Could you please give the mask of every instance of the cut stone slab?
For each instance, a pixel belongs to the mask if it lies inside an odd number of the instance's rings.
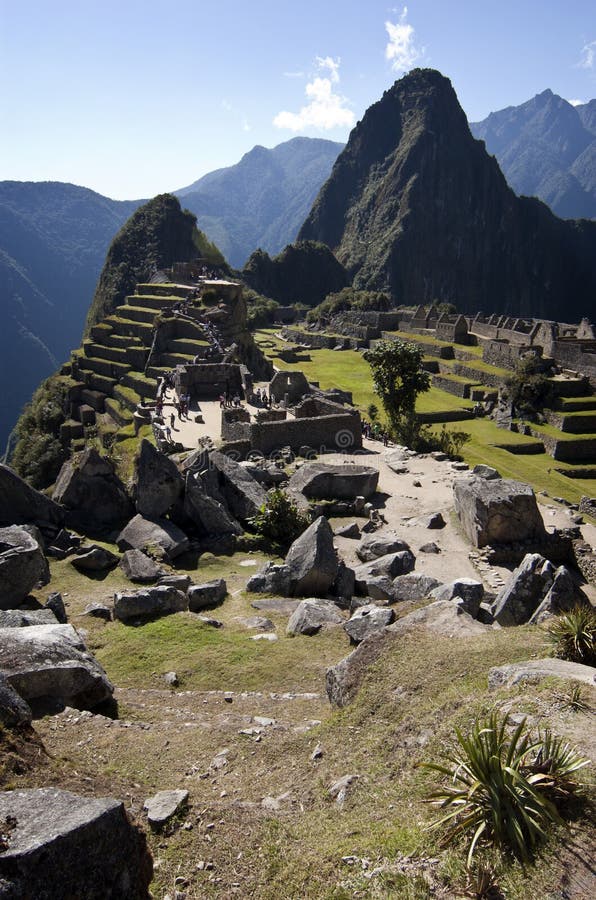
[[[156,581],[164,575],[164,570],[156,564],[154,560],[138,549],[126,550],[121,559],[119,565],[127,578],[131,581],[137,583],[150,583]]]
[[[241,616],[237,616],[233,619],[247,629],[251,630],[255,629],[256,630],[272,632],[274,631],[274,623],[269,619],[262,616],[251,616],[247,617]]]
[[[532,660],[490,668],[488,676],[488,686],[491,691],[503,687],[512,687],[524,681],[538,682],[551,677],[580,682],[594,686],[596,682],[596,671],[593,667],[554,658],[546,658],[546,659]]]
[[[160,829],[174,816],[187,805],[189,793],[188,790],[178,789],[180,790],[162,790],[150,798],[146,799],[144,803],[144,808],[147,813],[147,818],[151,827],[155,829]]]
[[[435,600],[454,600],[456,597],[465,611],[470,614],[473,618],[477,617],[481,603],[484,597],[484,587],[482,583],[470,578],[460,578],[451,582],[439,586],[432,590],[431,597]]]
[[[490,626],[482,624],[469,615],[459,603],[443,600],[439,600],[404,616],[388,627],[389,631],[396,633],[403,633],[415,628],[421,627],[433,633],[454,638],[467,637],[483,633],[490,630]]]
[[[126,623],[133,621],[149,619],[188,610],[188,599],[182,592],[168,585],[161,585],[134,591],[116,593],[114,599],[114,618]]]
[[[65,516],[67,525],[77,531],[90,534],[103,533],[118,527],[130,517],[134,510],[123,484],[116,474],[113,466],[109,460],[102,456],[93,448],[87,448],[77,460],[68,460],[62,466],[52,495],[54,500],[66,508]]]
[[[40,528],[44,535],[48,534],[53,537],[64,523],[65,511],[61,506],[42,493],[33,488],[13,470],[7,466],[0,463],[0,526],[5,526],[33,524]]]
[[[112,696],[113,688],[105,672],[95,658],[87,649],[80,635],[69,625],[36,625],[24,628],[0,628],[0,670],[23,699],[30,700],[45,697],[54,698],[77,708],[92,708]]]
[[[495,599],[491,611],[495,619],[501,626],[508,627],[527,623],[535,612],[552,585],[554,578],[555,570],[551,563],[538,553],[526,554],[518,567],[513,571],[508,580]]]
[[[137,512],[148,518],[158,518],[164,516],[171,508],[182,494],[184,484],[183,479],[174,462],[170,457],[163,453],[147,440],[143,438],[135,467],[136,503]]]
[[[31,709],[28,705],[16,691],[2,673],[0,673],[0,724],[6,728],[16,728],[21,726],[30,724],[32,719]]]
[[[84,548],[85,552],[76,555],[70,560],[70,564],[79,571],[85,573],[89,572],[92,573],[105,571],[117,565],[120,558],[110,551],[102,547],[95,545],[90,546],[92,547]]]
[[[191,612],[197,612],[201,610],[218,606],[223,602],[227,594],[227,586],[224,579],[217,579],[209,582],[197,585],[191,585],[188,589],[187,593],[188,601],[188,607]]]
[[[49,583],[50,578],[48,563],[38,542],[27,530],[16,525],[0,528],[0,609],[10,609],[22,603],[36,585]]]
[[[333,584],[338,574],[339,564],[333,542],[333,533],[326,517],[320,516],[293,542],[286,556],[285,563],[290,573],[290,593],[294,596],[325,596]]]
[[[54,788],[40,788],[0,792],[0,821],[15,819],[15,827],[7,833],[7,846],[0,854],[0,882],[3,898],[38,898],[42,900],[63,900],[68,897],[89,900],[104,900],[109,897],[131,900],[147,900],[152,873],[152,862],[143,833],[129,822],[122,802],[109,798],[90,798]]]
[[[494,468],[485,464],[476,464],[472,470],[472,474],[476,476],[484,478],[488,480],[493,480],[500,479],[501,477],[500,473]]]
[[[85,615],[101,619],[105,621],[112,621],[112,610],[106,605],[99,603],[91,603],[86,606],[82,615]]]
[[[371,575],[358,581],[357,587],[362,596],[372,599],[375,603],[385,605],[395,602],[396,597],[393,580],[387,575]]]
[[[162,575],[159,580],[158,585],[168,585],[174,587],[184,593],[186,593],[192,582],[190,576],[182,574],[172,574],[168,575]]]
[[[308,598],[299,603],[296,609],[292,614],[287,626],[287,634],[292,635],[314,635],[325,625],[343,625],[344,619],[336,605],[332,602],[315,598]]]
[[[309,499],[354,501],[357,496],[363,496],[366,500],[373,495],[377,489],[379,474],[378,469],[366,466],[339,464],[335,465],[318,462],[310,462],[303,465],[290,477],[288,488],[294,492],[300,492]]]
[[[409,573],[394,578],[392,583],[394,600],[397,602],[405,602],[403,601],[417,602],[424,599],[430,595],[430,593],[440,586],[440,582],[436,579],[430,576],[416,573]]]
[[[387,531],[378,531],[364,536],[358,548],[356,548],[356,553],[359,559],[364,562],[371,561],[383,556],[400,551],[405,551],[410,549],[408,543],[393,532]]]
[[[160,548],[166,559],[173,559],[188,550],[189,543],[188,538],[178,527],[168,520],[162,519],[150,520],[137,513],[118,536],[116,543],[121,551],[132,549]]]
[[[372,634],[381,631],[395,620],[395,614],[392,609],[384,608],[373,605],[368,605],[359,608],[352,616],[348,622],[344,624],[344,629],[350,638],[351,642],[357,644],[361,642]]]
[[[509,479],[488,479],[474,475],[456,480],[454,487],[455,509],[467,538],[477,547],[483,547],[489,544],[506,544],[530,540],[543,540],[546,534],[542,518],[538,509],[534,493],[530,485]]]
[[[259,510],[266,502],[266,493],[263,487],[239,464],[219,451],[212,451],[209,458],[212,469],[216,471],[219,488],[225,499],[228,507],[233,516],[241,521],[245,521],[255,516]]]

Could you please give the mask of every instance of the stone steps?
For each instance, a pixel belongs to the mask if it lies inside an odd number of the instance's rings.
[[[86,387],[81,390],[80,394],[81,402],[93,408],[97,412],[101,413],[104,411],[105,395],[103,392],[97,391]]]
[[[139,283],[136,287],[136,294],[143,295],[151,295],[156,297],[165,296],[172,296],[178,299],[185,299],[192,288],[186,285],[178,285],[170,283]]]
[[[80,373],[84,378],[86,386],[93,391],[100,392],[105,395],[111,395],[114,388],[118,383],[116,379],[105,376],[89,370]]]
[[[130,371],[131,367],[129,364],[116,362],[95,357],[89,357],[85,356],[78,361],[79,372],[90,371],[117,380],[119,380]]]
[[[158,358],[160,366],[169,366],[170,368],[174,368],[178,365],[192,364],[194,359],[194,354],[166,353],[162,352],[158,354]]]
[[[123,406],[116,398],[106,398],[105,405],[105,410],[113,420],[119,427],[123,427],[132,423],[133,419],[133,411],[127,407]]]
[[[141,373],[135,372],[128,372],[122,380],[122,385],[132,388],[138,395],[151,398],[155,398],[157,389],[157,380],[153,378],[149,378]]]
[[[164,296],[157,296],[149,294],[136,294],[125,297],[125,305],[140,308],[150,309],[158,312],[163,309],[167,309],[176,303],[180,302],[180,298],[174,295]]]
[[[153,325],[149,323],[135,321],[125,318],[114,316],[110,316],[106,321],[112,325],[115,333],[121,336],[130,336],[138,338],[144,346],[150,347],[152,338]],[[126,309],[124,306],[120,309]]]
[[[121,405],[123,407],[134,413],[141,399],[140,395],[131,387],[123,385],[116,385],[113,390],[113,398],[117,400]]]
[[[115,311],[115,315],[131,321],[151,324],[152,326],[157,314],[156,310],[133,306],[126,305],[117,307]]]
[[[194,357],[202,349],[210,345],[207,340],[195,339],[182,339],[178,338],[169,341],[168,348],[170,353],[176,353],[189,354]]]
[[[99,339],[99,343],[103,346],[125,349],[129,349],[131,347],[139,347],[143,346],[139,338],[134,336],[117,334],[112,332],[103,336]]]
[[[83,347],[86,357],[91,358],[91,357],[119,363],[127,364],[127,348],[107,346],[98,343],[84,342]]]
[[[106,338],[112,333],[112,325],[105,321],[93,325],[90,330],[90,335],[93,340],[103,343]]]

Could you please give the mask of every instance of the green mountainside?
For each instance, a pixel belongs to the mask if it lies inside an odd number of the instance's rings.
[[[514,196],[496,162],[473,137],[450,81],[435,70],[415,69],[393,85],[366,113],[354,130],[299,233],[298,239],[325,242],[347,269],[356,288],[387,291],[397,303],[453,302],[461,312],[489,311],[573,321],[592,313],[596,281],[596,222],[558,220],[541,201]]]
[[[198,224],[220,248],[232,266],[241,267],[256,247],[261,247],[271,254],[276,254],[287,244],[294,239],[320,188],[328,176],[343,145],[327,140],[297,137],[270,149],[257,145],[235,165],[211,172],[188,187],[175,192],[185,206],[197,216]]]
[[[157,196],[137,210],[121,229],[111,243],[87,317],[86,331],[123,302],[126,295],[132,292],[137,282],[149,279],[154,270],[170,266],[175,262],[190,261],[198,257],[204,258],[211,265],[225,265],[225,260],[217,248],[197,229],[195,216],[187,210],[183,211],[177,198],[167,193]]]
[[[488,152],[495,156],[511,187],[519,194],[538,197],[548,204],[557,215],[566,218],[596,218],[596,100],[575,107],[548,89],[520,106],[512,106],[491,114],[481,122],[469,123],[473,136],[485,141]]]
[[[138,205],[138,201],[113,201],[85,188],[53,182],[27,183],[5,181],[0,183],[0,368],[5,381],[10,379],[11,389],[0,396],[0,449],[4,446],[17,416],[37,385],[67,357],[71,349],[79,343],[90,300],[98,278],[108,245],[114,234]]]
[[[242,272],[243,280],[254,290],[283,304],[302,304],[306,306],[315,306],[323,301],[328,294],[339,290],[348,285],[349,279],[345,270],[326,245],[312,241],[303,241],[286,246],[284,250],[272,259],[265,251],[259,249],[252,254]]]

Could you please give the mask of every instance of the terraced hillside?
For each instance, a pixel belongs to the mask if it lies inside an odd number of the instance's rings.
[[[493,465],[505,476],[528,481],[537,489],[576,504],[583,495],[594,496],[596,485],[596,396],[585,378],[559,377],[552,380],[555,393],[554,409],[545,411],[548,423],[544,425],[520,422],[514,423],[515,431],[499,428],[491,418],[474,416],[474,406],[479,400],[496,400],[499,383],[512,372],[483,361],[481,346],[465,346],[438,340],[434,336],[396,331],[383,333],[385,338],[397,337],[417,343],[424,351],[425,366],[432,372],[432,388],[418,398],[417,411],[422,420],[438,428],[445,423],[457,423],[454,427],[471,435],[461,451],[465,461],[472,465],[483,462]],[[273,329],[257,332],[257,343],[278,368],[302,369],[308,378],[320,382],[322,388],[335,386],[353,393],[354,402],[366,416],[370,403],[381,404],[374,393],[369,367],[358,350],[311,349],[284,341]]]

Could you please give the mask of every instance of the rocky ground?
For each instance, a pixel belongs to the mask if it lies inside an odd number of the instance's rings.
[[[62,589],[70,622],[86,632],[87,641],[115,685],[119,718],[69,708],[37,719],[33,725],[42,742],[4,749],[4,787],[55,785],[87,795],[117,797],[146,829],[145,799],[161,789],[187,789],[189,802],[162,831],[148,832],[155,865],[154,897],[180,899],[210,896],[305,897],[463,897],[467,882],[460,853],[440,849],[436,836],[424,829],[432,811],[422,801],[431,783],[414,764],[437,755],[452,739],[454,728],[495,707],[543,727],[549,723],[594,759],[596,689],[585,686],[586,709],[574,710],[568,701],[568,683],[552,681],[488,691],[487,676],[491,666],[547,655],[544,631],[536,626],[491,630],[459,638],[418,630],[393,637],[391,647],[370,670],[354,703],[342,711],[331,708],[325,692],[325,671],[351,651],[349,639],[341,627],[326,628],[312,637],[286,635],[289,610],[255,609],[251,604],[265,598],[244,591],[248,577],[266,562],[261,552],[246,552],[220,558],[204,555],[197,563],[182,557],[176,571],[188,571],[195,581],[225,576],[229,596],[211,615],[222,627],[199,623],[188,611],[136,627],[82,616],[87,604],[107,602],[127,583],[120,569],[93,578],[77,573],[67,561],[52,561],[52,582],[37,595],[43,602],[51,590]],[[453,513],[453,481],[462,475],[458,464],[430,457],[408,456],[366,441],[366,453],[355,461],[379,468],[379,491],[374,503],[386,523],[380,531],[393,530],[406,540],[416,555],[416,571],[444,582],[463,577],[482,580],[488,593],[497,592],[510,572],[485,564],[471,549]],[[588,898],[596,889],[588,851],[594,833],[581,815],[569,836],[558,835],[530,871],[501,866],[497,880],[508,898]],[[543,497],[540,507],[547,529],[570,523],[568,509]],[[358,565],[353,538],[335,537],[335,546],[348,565]],[[445,527],[428,529],[430,515],[441,513]],[[596,545],[596,527],[584,525],[583,538]],[[255,627],[239,620],[257,615],[270,620]],[[324,461],[350,464],[350,459],[337,454]],[[419,552],[431,541],[441,552]],[[352,520],[331,519],[334,529]],[[174,670],[179,684],[164,680]],[[405,603],[398,616],[413,608]]]

